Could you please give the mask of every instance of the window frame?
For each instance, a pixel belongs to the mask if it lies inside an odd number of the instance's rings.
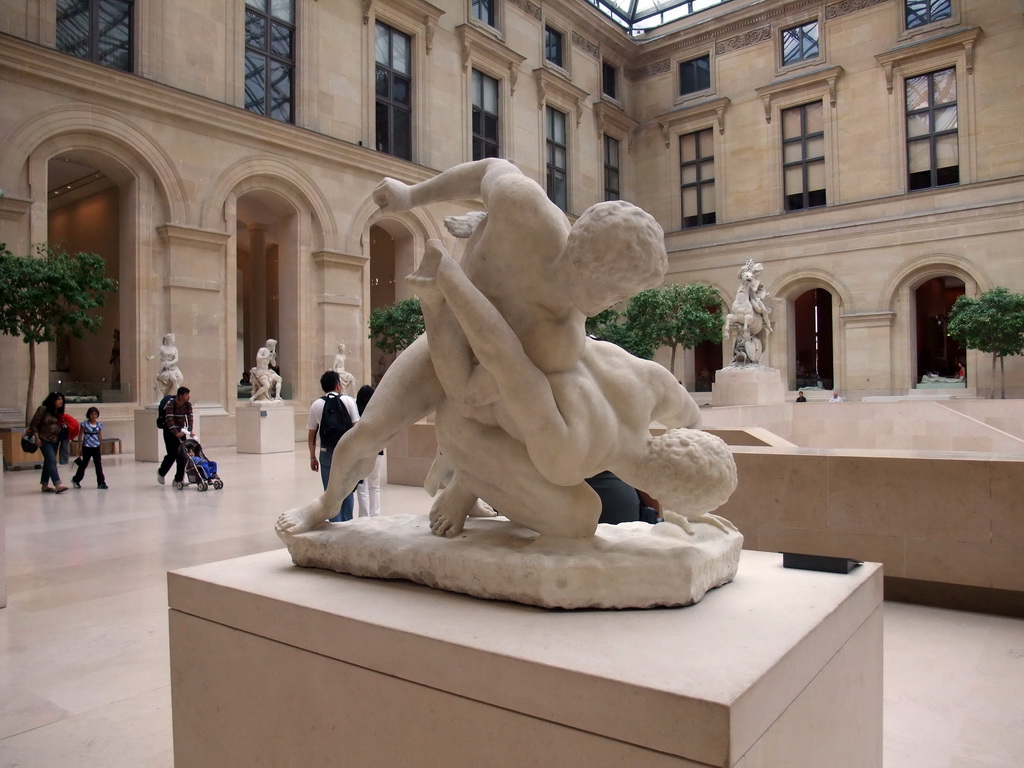
[[[467,0],[468,4],[467,18],[470,22],[492,31],[498,32],[502,29],[501,20],[499,13],[504,4],[498,0]],[[476,14],[476,9],[478,5],[483,5],[486,4],[490,6],[490,13],[493,23],[485,20]]]
[[[904,105],[904,126],[913,115],[928,115],[929,129],[927,133],[912,137],[905,133],[905,180],[907,194],[961,185],[961,177],[960,116],[959,81],[955,65],[903,78]],[[939,170],[936,149],[939,138],[956,135],[957,155],[957,177],[955,182],[939,183],[938,178]],[[928,145],[929,163],[929,184],[925,186],[913,187],[910,165],[911,149],[912,145],[922,144],[927,141]],[[907,109],[906,98],[907,82],[921,77],[928,77],[929,105],[916,111]],[[938,105],[934,102],[935,90],[935,74],[952,71],[954,84],[957,89],[956,100]],[[957,124],[954,129],[941,131],[934,130],[934,114],[941,109],[947,109],[951,106],[955,107],[957,114]]]
[[[470,129],[471,140],[470,159],[477,160],[492,157],[502,157],[501,151],[502,145],[502,126],[501,122],[502,106],[502,81],[479,68],[474,66],[470,71],[470,110],[471,114]],[[478,135],[473,126],[476,121],[476,116],[478,109],[485,119],[488,115],[485,104],[477,104],[476,74],[494,83],[496,111],[492,114],[496,124],[497,137],[492,142],[484,135]],[[487,146],[493,144],[495,150],[494,154],[484,154],[477,158],[476,149],[478,140]]]
[[[545,20],[543,28],[542,57],[545,65],[554,67],[563,71],[568,72],[568,47],[566,43],[568,35],[563,29]],[[558,42],[558,50],[559,60],[555,61],[548,56],[549,40],[552,36],[557,36]]]
[[[692,52],[688,55],[679,57],[674,60],[674,103],[678,104],[688,101],[713,96],[716,92],[717,86],[715,74],[715,56],[713,47]],[[682,92],[683,86],[683,66],[705,58],[708,60],[708,87],[684,93]]]
[[[790,72],[798,68],[819,64],[825,60],[824,39],[824,27],[819,17],[813,17],[797,23],[780,26],[778,34],[778,48],[777,73]],[[785,62],[785,37],[788,32],[810,26],[815,25],[817,29],[817,53],[811,56],[802,57],[789,62]]]
[[[545,190],[550,200],[564,212],[569,212],[569,180],[570,168],[569,155],[570,137],[569,114],[551,104],[545,104],[544,115],[545,167]],[[560,115],[563,121],[564,144],[557,144],[549,130],[552,121],[548,119],[555,114]],[[553,171],[561,171],[563,183],[564,201],[558,201],[552,194],[552,181]],[[565,158],[565,167],[560,167],[552,163],[552,150],[560,147]]]
[[[601,94],[602,98],[607,98],[619,104],[622,100],[620,95],[621,87],[621,68],[605,59],[601,58]],[[612,92],[608,91],[607,84],[609,73],[612,79]]]
[[[822,100],[812,100],[810,101],[780,109],[779,116],[782,159],[782,184],[783,210],[787,213],[815,208],[827,207],[828,203],[828,179],[826,174],[824,190],[825,202],[815,205],[810,203],[811,190],[809,188],[809,168],[813,165],[821,164],[823,171],[826,163],[825,124],[825,106]],[[790,200],[791,195],[787,194],[786,183],[786,170],[797,167],[801,169],[801,189],[802,205],[798,207],[791,207]],[[807,107],[820,103],[822,111],[822,131],[808,134],[806,125],[807,119]],[[800,109],[800,134],[794,137],[786,137],[784,113]],[[807,157],[807,143],[820,136],[823,154],[819,157]],[[796,160],[786,161],[786,146],[801,146],[801,157]]]
[[[292,7],[292,21],[285,21],[272,15],[269,9],[265,12],[253,7],[247,2],[243,2],[243,24],[244,46],[243,69],[243,109],[250,113],[286,124],[296,124],[298,25],[298,1],[290,0]],[[271,62],[276,62],[285,66],[290,71],[290,85],[288,99],[288,119],[284,120],[272,114]],[[249,108],[248,97],[244,94],[248,80],[248,61],[250,53],[263,57],[264,64],[263,77],[263,112],[258,112]],[[291,60],[273,52],[273,38],[271,31],[273,25],[289,28],[291,35]],[[257,14],[265,20],[265,47],[261,49],[251,46],[248,39],[249,13]]]
[[[680,229],[696,229],[717,224],[718,187],[717,183],[718,167],[715,154],[716,148],[715,130],[711,124],[692,131],[679,132],[677,136],[679,179],[679,200]],[[711,221],[703,221],[703,188],[712,184],[716,210],[711,213],[715,218]],[[691,188],[696,190],[697,211],[695,216],[699,219],[696,223],[688,225],[685,204],[685,190]],[[696,149],[694,160],[683,160],[683,145],[685,138],[693,135]],[[710,180],[701,178],[701,167],[710,159],[714,174]],[[684,170],[685,166],[693,166],[695,170],[695,182],[684,182]],[[708,135],[711,155],[701,154],[701,137],[704,133]]]
[[[138,55],[136,50],[137,42],[137,0],[122,0],[128,5],[128,28],[127,41],[128,63],[126,68],[117,67],[101,62],[99,47],[101,40],[99,26],[99,0],[87,0],[88,28],[88,34],[84,41],[87,48],[87,55],[81,56],[69,50],[64,50],[60,47],[59,30],[61,22],[59,17],[60,10],[57,6],[57,0],[54,0],[54,41],[54,49],[63,54],[107,68],[117,72],[135,73]]]
[[[621,163],[622,153],[621,140],[606,133],[602,133],[602,148],[604,201],[622,200],[622,170]],[[614,142],[615,156],[614,166],[610,159],[609,145]],[[608,182],[612,173],[615,177],[615,183],[614,187]]]
[[[935,19],[912,27],[908,25],[908,19],[909,11],[907,5],[907,0],[900,0],[899,21],[900,26],[899,35],[901,40],[915,37],[924,34],[932,33],[937,30],[949,27],[955,27],[960,25],[960,0],[948,0],[950,7],[950,15],[939,19]],[[927,0],[931,3],[935,0]]]
[[[381,19],[374,19],[374,79],[374,139],[373,146],[375,150],[393,157],[412,162],[414,155],[414,130],[413,117],[415,106],[415,37],[401,29]],[[393,74],[403,75],[408,78],[408,94],[409,102],[407,108],[389,96],[387,100],[383,100],[377,92],[378,69],[385,69]],[[397,152],[395,142],[395,125],[394,114],[396,109],[408,113],[408,158]],[[409,71],[404,73],[393,69],[393,45],[396,34],[408,40],[408,57]],[[390,30],[389,56],[391,60],[387,65],[377,60],[376,49],[377,29],[379,25]],[[389,112],[388,149],[381,149],[379,142],[380,129],[378,116],[381,104],[386,104]],[[388,93],[393,93],[393,86]]]

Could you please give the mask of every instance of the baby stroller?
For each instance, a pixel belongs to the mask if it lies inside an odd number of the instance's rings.
[[[211,484],[215,490],[223,489],[223,483],[217,473],[217,463],[205,456],[201,445],[195,438],[187,437],[182,440],[180,449],[185,459],[186,476],[189,483],[195,484],[200,492],[205,492]],[[184,483],[175,483],[176,487],[180,490],[184,487]]]

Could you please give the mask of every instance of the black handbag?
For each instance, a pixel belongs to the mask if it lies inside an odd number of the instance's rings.
[[[38,448],[36,437],[27,433],[24,433],[21,439],[21,448],[23,452],[31,454],[36,452]]]

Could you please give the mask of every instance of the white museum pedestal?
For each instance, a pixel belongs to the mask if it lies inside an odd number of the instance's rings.
[[[284,549],[171,572],[168,579],[175,768],[227,768],[257,765],[356,765],[362,768],[485,766],[496,768],[587,766],[591,768],[762,768],[880,768],[882,757],[882,570],[868,563],[844,575],[783,569],[780,554],[744,551],[736,580],[687,608],[638,611],[555,611],[452,594],[406,582],[366,579],[293,566]]]
[[[784,403],[786,391],[779,370],[762,366],[748,366],[746,367],[727,367],[717,371],[712,388],[712,406],[754,405]]]
[[[165,455],[165,448],[162,430],[156,426],[158,405],[155,403],[134,411],[135,461],[155,462],[159,463]],[[194,430],[202,438],[202,432],[200,428],[200,415],[199,408],[193,405],[193,414]]]
[[[236,450],[240,453],[252,453],[257,454],[293,452],[295,445],[294,409],[289,405],[277,403],[255,403],[240,405],[236,408]]]

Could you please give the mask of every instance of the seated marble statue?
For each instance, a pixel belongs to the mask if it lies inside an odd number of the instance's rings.
[[[251,402],[260,401],[281,401],[281,385],[283,381],[282,377],[271,368],[271,363],[276,357],[269,347],[264,346],[259,349],[256,356],[256,365],[250,369],[250,381],[252,388]]]
[[[542,433],[578,437],[587,444],[572,448],[572,457],[541,472],[530,455],[546,456],[553,451],[534,444],[514,421],[523,397],[521,380],[502,385],[516,390],[502,393],[498,378],[508,375],[499,364],[500,376],[473,361],[473,349],[447,301],[437,303],[430,325],[459,329],[457,333],[424,335],[403,352],[389,370],[361,418],[336,445],[328,486],[322,497],[279,516],[277,530],[294,534],[323,525],[357,482],[371,470],[378,451],[395,435],[433,410],[440,449],[455,468],[450,483],[438,497],[431,512],[431,529],[438,535],[455,536],[482,499],[517,522],[543,534],[577,538],[593,535],[600,512],[600,500],[583,478],[608,468],[638,484],[656,493],[633,459],[648,448],[649,422],[654,418],[670,427],[698,427],[700,418],[696,405],[665,369],[606,345],[588,345],[584,328],[585,318],[662,281],[667,262],[661,229],[623,205],[593,207],[579,219],[588,223],[574,238],[566,215],[549,200],[544,189],[509,162],[495,158],[459,165],[414,186],[386,178],[373,195],[382,210],[396,213],[431,203],[480,197],[487,212],[448,225],[456,236],[469,235],[461,266],[465,279],[483,296],[516,341],[520,361],[530,362],[524,375],[544,385],[556,403],[564,393],[554,385],[563,372],[587,382],[586,396],[596,398],[592,410],[578,403],[581,421],[540,425]],[[614,270],[597,269],[587,260],[596,243],[602,255],[617,254],[621,261]],[[630,431],[625,438],[616,432],[620,409]],[[582,439],[593,416],[590,439]]]
[[[338,373],[342,386],[342,394],[354,395],[355,387],[355,378],[353,374],[345,369],[348,353],[347,346],[343,343],[337,344],[337,353],[334,359],[333,370]]]
[[[147,356],[147,360],[153,360],[158,354],[160,359],[160,368],[155,380],[155,388],[158,400],[166,395],[175,394],[183,382],[183,375],[178,366],[179,359],[178,350],[175,344],[175,333],[168,333],[163,336],[162,344],[156,354]]]
[[[920,383],[952,383],[963,384],[965,380],[964,377],[960,376],[951,377],[943,376],[933,372],[929,372],[922,375]]]

